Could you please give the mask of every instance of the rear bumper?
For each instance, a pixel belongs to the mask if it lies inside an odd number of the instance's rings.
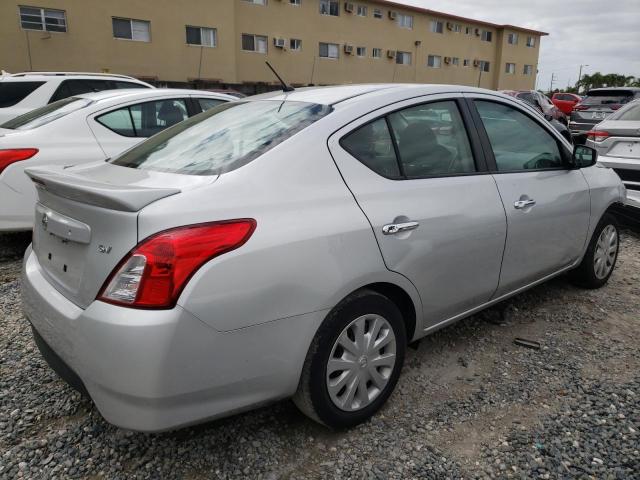
[[[38,261],[29,247],[25,255],[22,288],[24,312],[45,345],[45,356],[63,365],[77,377],[106,420],[121,427],[142,431],[160,431],[175,428],[234,413],[262,403],[290,396],[295,392],[307,349],[316,329],[326,312],[317,312],[223,333],[218,332],[180,307],[169,310],[133,310],[95,301],[84,311],[61,295],[42,275]]]

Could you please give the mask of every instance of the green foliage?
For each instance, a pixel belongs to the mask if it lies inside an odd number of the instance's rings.
[[[640,78],[618,74],[604,74],[597,72],[591,75],[585,74],[576,84],[576,89],[579,88],[584,91],[587,91],[594,88],[609,87],[640,87]]]

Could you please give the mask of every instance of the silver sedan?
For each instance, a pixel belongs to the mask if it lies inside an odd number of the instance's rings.
[[[620,109],[588,132],[586,144],[596,150],[599,155],[599,163],[604,166],[613,168],[623,181],[627,189],[627,209],[619,211],[640,219],[640,100],[636,100]]]
[[[244,410],[290,396],[308,416],[334,429],[353,426],[375,414],[390,396],[399,377],[408,343],[566,271],[577,284],[594,289],[607,283],[618,255],[618,230],[609,209],[624,201],[625,190],[614,171],[595,166],[596,152],[585,146],[572,147],[537,111],[516,100],[491,91],[454,86],[414,85],[351,85],[273,93],[219,106],[168,129],[107,162],[68,167],[40,167],[26,170],[39,191],[33,244],[24,257],[23,306],[45,359],[68,381],[89,395],[107,421],[133,430],[152,431],[171,429]]]

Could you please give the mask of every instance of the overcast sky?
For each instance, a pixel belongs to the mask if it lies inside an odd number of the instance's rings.
[[[556,74],[555,88],[565,88],[569,82],[572,86],[578,79],[580,64],[587,64],[582,73],[615,73],[640,77],[640,0],[448,0],[399,0],[403,3],[501,24],[511,24],[547,32],[551,35],[542,38],[537,88],[547,91],[549,87],[552,73]]]

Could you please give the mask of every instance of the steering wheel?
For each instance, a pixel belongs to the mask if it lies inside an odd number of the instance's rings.
[[[528,161],[523,165],[525,169],[537,169],[552,168],[557,166],[556,162],[553,161],[551,152],[545,152],[538,155],[532,159]]]

